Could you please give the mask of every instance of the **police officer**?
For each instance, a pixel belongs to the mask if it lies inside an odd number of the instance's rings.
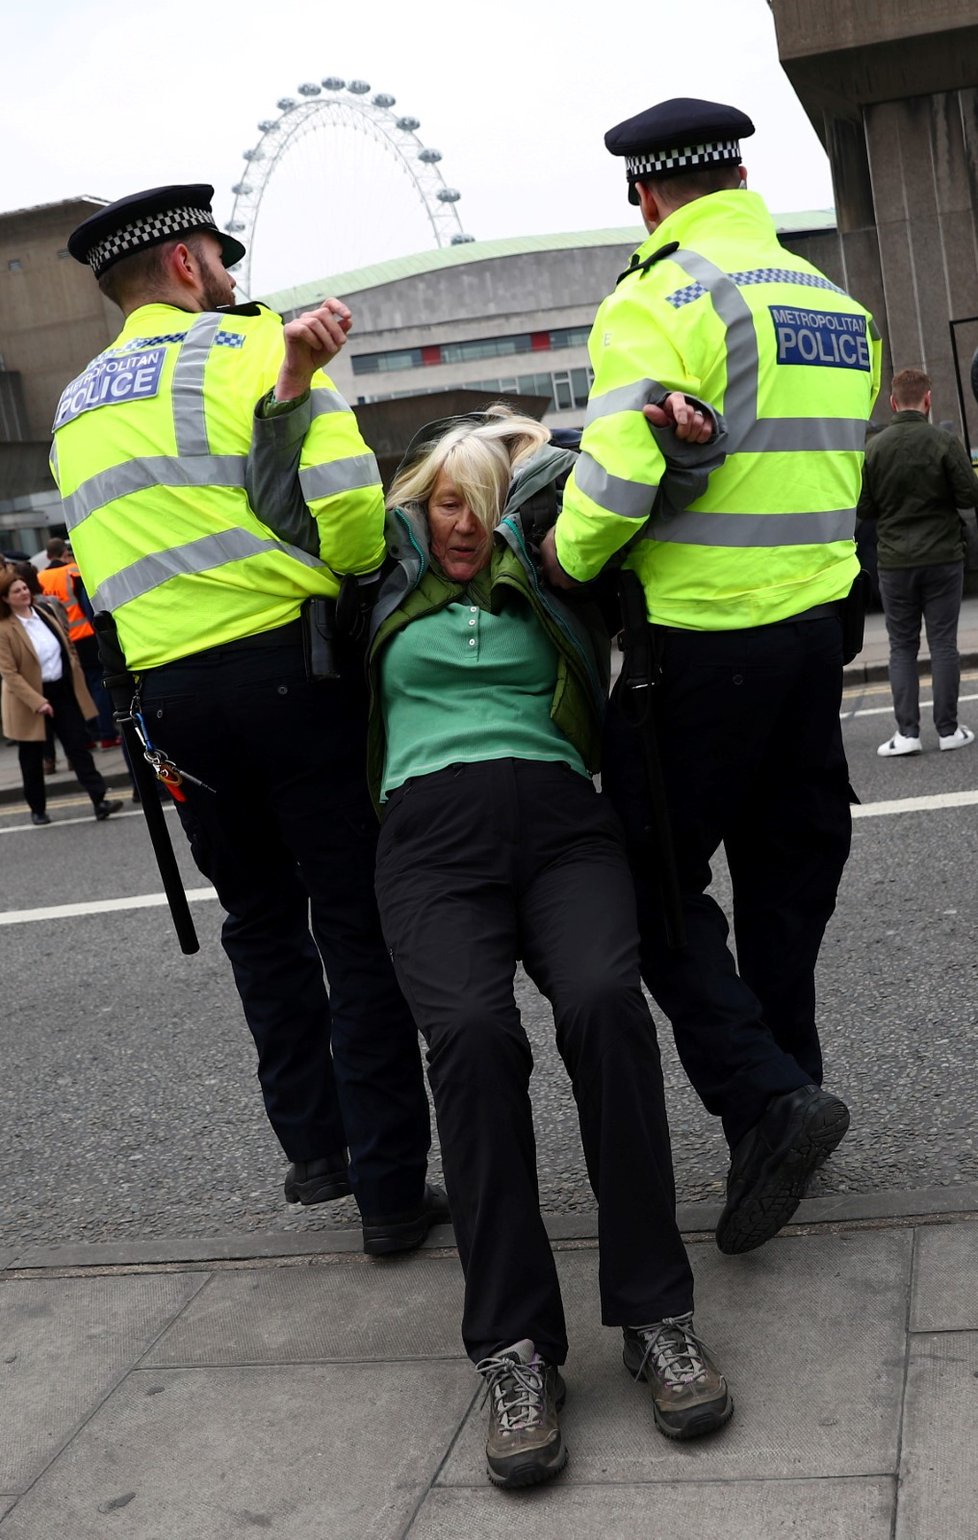
[[[579,460],[544,555],[552,582],[588,581],[620,556],[641,581],[657,670],[653,699],[665,798],[673,833],[685,946],[671,947],[665,939],[639,727],[630,726],[613,702],[607,732],[604,783],[626,825],[639,897],[645,982],[672,1022],[683,1066],[709,1112],[720,1116],[731,1151],[726,1204],[716,1232],[720,1250],[739,1253],[761,1244],[790,1219],[815,1165],[839,1143],[849,1123],[845,1104],[821,1088],[822,1061],[815,1021],[814,969],[850,845],[849,787],[840,726],[844,609],[858,572],[853,535],[866,425],[879,384],[879,341],[869,313],[809,264],[781,247],[763,200],[747,190],[739,141],[754,131],[749,117],[731,106],[683,98],[662,103],[610,129],[604,142],[625,160],[630,201],[640,208],[649,236],[599,310],[589,342],[594,375]],[[686,410],[684,397],[704,398],[716,410],[719,448],[706,443],[680,497],[664,479],[664,425]],[[710,893],[710,862],[722,843],[731,873],[737,963],[727,945],[728,921]]]
[[[447,1211],[443,1193],[424,1184],[430,1129],[415,1027],[394,983],[373,900],[374,829],[364,771],[365,703],[359,681],[307,678],[300,613],[309,598],[337,596],[340,573],[366,573],[382,560],[384,507],[377,468],[348,407],[322,370],[344,342],[350,311],[334,300],[288,324],[256,304],[232,308],[234,281],[225,268],[243,256],[243,246],[215,227],[209,185],[191,185],[140,192],[99,210],[72,233],[69,248],[126,316],[120,336],[63,393],[56,415],[52,462],[75,552],[95,609],[113,613],[149,743],[196,779],[184,781],[179,811],[198,867],[212,880],[226,913],[222,937],[257,1053],[266,1112],[289,1160],[287,1200],[314,1204],[354,1192],[363,1218],[365,1251],[377,1253],[412,1248]],[[253,442],[281,451],[280,506],[256,505]],[[289,508],[315,520],[319,548],[313,553],[281,537]]]

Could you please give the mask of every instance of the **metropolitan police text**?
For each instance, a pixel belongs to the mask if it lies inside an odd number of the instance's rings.
[[[871,370],[871,357],[865,317],[846,313],[798,309],[793,307],[769,306],[777,336],[778,364],[799,364],[857,369],[867,371]]]

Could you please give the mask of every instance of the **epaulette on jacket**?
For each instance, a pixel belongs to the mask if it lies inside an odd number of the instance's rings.
[[[670,256],[679,249],[680,242],[673,241],[664,245],[640,262],[636,261],[637,251],[633,256],[628,268],[617,277],[616,286],[626,277],[647,272],[656,263]]]

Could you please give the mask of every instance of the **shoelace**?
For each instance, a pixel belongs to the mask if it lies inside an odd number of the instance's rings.
[[[534,1428],[541,1420],[545,1403],[544,1366],[538,1356],[525,1365],[506,1357],[490,1357],[479,1362],[475,1368],[486,1379],[486,1388],[482,1404],[492,1395],[494,1412],[502,1428],[508,1431]]]
[[[705,1346],[692,1330],[692,1314],[677,1318],[668,1318],[647,1328],[637,1328],[637,1333],[644,1346],[643,1358],[635,1375],[636,1380],[640,1378],[651,1357],[656,1371],[670,1388],[679,1388],[692,1383],[706,1374],[706,1366],[703,1360]]]

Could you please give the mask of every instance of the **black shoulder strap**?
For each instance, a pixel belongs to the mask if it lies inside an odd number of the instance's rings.
[[[616,286],[627,276],[646,272],[654,265],[661,260],[672,255],[679,248],[680,242],[674,241],[664,245],[651,254],[640,263],[633,260],[629,267],[616,279]]]

